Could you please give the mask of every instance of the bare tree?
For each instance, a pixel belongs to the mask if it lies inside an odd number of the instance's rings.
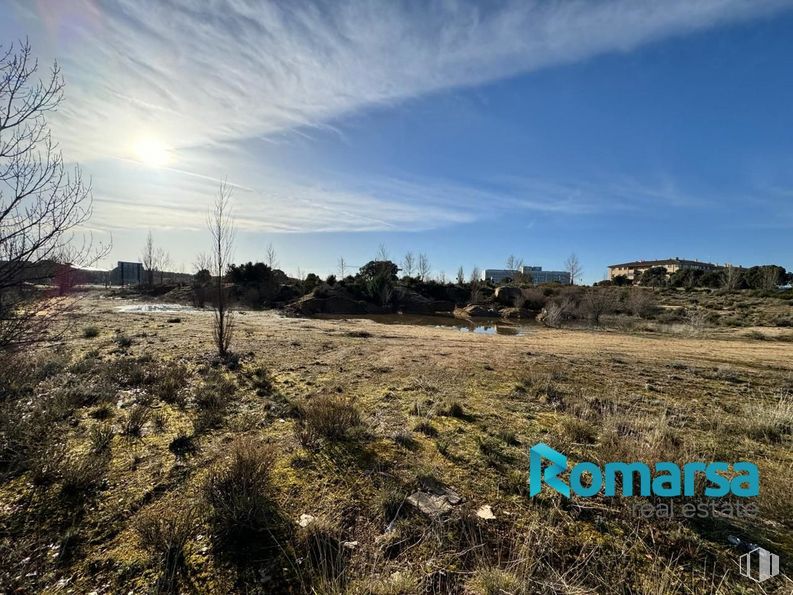
[[[441,271],[437,276],[437,281],[440,283],[445,285],[447,283],[447,279],[445,271]]]
[[[208,216],[207,223],[211,237],[212,246],[210,271],[216,280],[216,291],[214,309],[214,340],[219,356],[225,357],[229,352],[234,326],[233,311],[229,308],[224,281],[225,274],[231,258],[235,232],[230,203],[231,195],[231,188],[224,180],[221,184],[213,206]]]
[[[570,275],[570,281],[571,285],[575,285],[576,281],[580,276],[582,271],[582,268],[579,260],[575,253],[572,253],[565,262],[565,269]]]
[[[277,254],[272,244],[273,243],[268,243],[265,255],[266,265],[271,269],[276,269],[279,264],[277,260]]]
[[[420,253],[418,258],[417,271],[417,276],[423,281],[428,280],[431,271],[431,267],[429,259],[424,253]]]
[[[768,265],[763,267],[762,268],[762,277],[761,275],[762,288],[767,290],[776,289],[779,285],[781,276],[779,268],[773,265]]]
[[[481,297],[481,288],[482,284],[480,268],[474,267],[471,272],[470,277],[470,302],[474,304],[478,303]]]
[[[456,277],[457,285],[461,285],[465,283],[465,277],[464,270],[462,266],[461,265],[458,269]]]
[[[171,262],[170,255],[167,251],[160,247],[157,250],[155,254],[156,262],[156,267],[155,267],[159,274],[159,282],[162,286],[164,282],[164,275]]]
[[[510,255],[506,260],[506,269],[520,273],[523,265],[523,260],[515,257],[514,255]]]
[[[146,239],[141,255],[141,261],[144,271],[146,285],[150,287],[154,285],[154,271],[156,267],[156,261],[157,257],[151,230],[149,230]]]
[[[606,288],[590,288],[584,296],[580,306],[580,310],[594,326],[599,326],[602,315],[611,313],[614,309],[615,303],[615,297],[613,293]]]
[[[45,114],[56,109],[63,99],[63,80],[57,62],[44,80],[37,79],[38,61],[31,57],[30,44],[24,42],[7,48],[0,45],[0,185],[0,349],[8,349],[42,340],[54,319],[69,308],[61,298],[52,299],[37,286],[51,279],[57,266],[67,264],[73,268],[88,266],[107,254],[109,248],[95,247],[90,239],[75,237],[79,226],[88,220],[92,211],[91,185],[83,181],[79,167],[67,171],[61,152],[51,136]]]
[[[722,283],[724,288],[730,291],[738,289],[741,280],[742,272],[740,268],[732,265],[726,265],[723,270],[722,279]]]
[[[403,259],[402,266],[402,270],[405,276],[409,277],[413,277],[416,265],[414,256],[412,252],[408,251],[405,255]]]
[[[390,260],[389,254],[387,249],[384,244],[381,243],[378,248],[377,254],[376,255],[375,260],[380,261],[386,261]]]
[[[338,268],[340,279],[344,279],[346,275],[346,271],[349,267],[345,260],[343,256],[338,258]]]

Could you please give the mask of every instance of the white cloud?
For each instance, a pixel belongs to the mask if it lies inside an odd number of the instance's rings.
[[[69,39],[62,58],[69,83],[69,100],[54,123],[70,155],[80,159],[125,154],[136,135],[151,131],[178,148],[263,135],[296,127],[320,125],[332,118],[367,106],[400,100],[455,86],[473,85],[610,51],[623,51],[660,38],[765,13],[785,3],[780,0],[668,0],[663,2],[629,0],[548,2],[540,1],[410,3],[348,0],[319,3],[185,0],[117,0],[105,2],[66,0],[33,3],[20,0],[19,9],[46,23],[53,34]]]
[[[122,172],[96,164],[96,225],[136,227],[163,226],[201,227],[204,219],[194,205],[206,203],[221,172],[235,171],[230,180],[238,184],[242,228],[294,231],[419,229],[475,220],[509,209],[555,212],[589,212],[599,200],[594,189],[524,180],[510,188],[486,191],[433,180],[307,178],[297,182],[276,171],[263,172],[254,155],[246,155],[235,142],[307,127],[332,125],[333,119],[371,106],[387,104],[454,87],[474,85],[612,51],[624,51],[661,38],[768,13],[787,3],[780,0],[635,0],[509,1],[488,3],[448,0],[436,3],[344,0],[313,3],[200,0],[51,0],[36,3],[18,0],[15,5],[22,22],[35,29],[29,33],[53,40],[68,82],[68,99],[51,123],[68,157],[83,161],[127,158],[139,137],[152,136],[177,149],[182,162],[173,165],[196,175],[166,171],[143,182],[130,165]],[[190,159],[191,148],[202,152],[201,159]]]

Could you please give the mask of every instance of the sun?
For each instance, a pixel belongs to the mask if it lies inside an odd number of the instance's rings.
[[[149,136],[143,137],[136,140],[132,147],[132,151],[135,159],[150,167],[163,167],[169,164],[172,157],[170,148],[166,144],[156,137]]]

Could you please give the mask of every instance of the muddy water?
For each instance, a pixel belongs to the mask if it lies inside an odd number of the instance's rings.
[[[325,314],[314,317],[327,320],[350,319],[364,319],[383,324],[395,324],[425,326],[437,328],[446,328],[460,332],[494,335],[523,335],[528,333],[539,324],[532,320],[508,321],[498,318],[479,318],[464,320],[449,316],[441,316],[398,314],[355,315],[337,315]]]

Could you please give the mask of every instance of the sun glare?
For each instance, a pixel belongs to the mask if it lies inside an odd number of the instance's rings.
[[[171,153],[169,147],[164,143],[158,139],[153,137],[144,137],[137,140],[132,147],[135,159],[148,166],[153,167],[165,167],[171,160]]]

